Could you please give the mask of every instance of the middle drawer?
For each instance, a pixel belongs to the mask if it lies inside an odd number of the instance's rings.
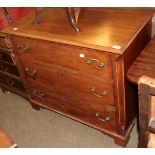
[[[47,65],[39,63],[35,61],[30,61],[26,59],[23,59],[19,58],[20,63],[22,68],[22,73],[25,79],[33,79],[34,83],[36,81],[40,81],[44,83],[46,83],[58,90],[67,94],[72,98],[78,100],[86,100],[93,103],[96,102],[103,104],[107,104],[113,106],[114,106],[114,102],[113,85],[112,83],[107,83],[99,79],[95,79],[79,72],[74,70],[66,69],[62,67],[53,65]]]

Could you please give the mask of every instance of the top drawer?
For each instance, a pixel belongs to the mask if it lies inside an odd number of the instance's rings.
[[[20,56],[29,58],[30,59],[35,59],[35,60],[50,64],[56,64],[65,67],[84,72],[97,76],[101,76],[106,78],[109,79],[113,79],[112,70],[112,64],[111,55],[108,53],[101,53],[96,51],[96,50],[81,48],[79,47],[62,44],[47,41],[16,36],[12,36],[15,53],[19,55]]]

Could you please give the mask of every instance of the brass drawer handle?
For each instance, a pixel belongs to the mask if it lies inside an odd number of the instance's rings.
[[[104,90],[99,94],[96,93],[96,88],[94,87],[92,87],[91,90],[92,93],[96,96],[101,98],[102,97],[107,95],[109,93],[105,90]]]
[[[45,93],[35,90],[34,89],[33,93],[40,98],[45,98]]]
[[[96,62],[98,67],[100,68],[104,68],[105,66],[105,64],[104,63],[99,61],[98,59],[93,58],[90,58],[86,59],[86,64],[92,64],[94,60],[94,62]]]
[[[98,119],[104,122],[112,120],[111,119],[111,117],[107,115],[105,116],[103,117],[105,118],[101,118],[100,113],[96,112],[98,113],[95,114]]]
[[[32,70],[28,68],[25,68],[26,74],[32,77],[34,77],[37,72],[36,69],[32,69]]]
[[[28,51],[29,49],[29,47],[28,46],[22,47],[24,46],[17,45],[16,47],[23,52],[23,53]]]

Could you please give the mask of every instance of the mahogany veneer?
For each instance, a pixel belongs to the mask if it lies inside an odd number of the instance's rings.
[[[25,17],[2,31],[9,35],[15,57],[14,58],[25,86],[29,95],[29,99],[34,108],[43,107],[47,108],[74,119],[97,129],[105,133],[114,138],[116,143],[123,146],[127,144],[130,132],[134,124],[136,113],[136,103],[135,98],[136,94],[133,86],[129,84],[126,78],[126,74],[128,69],[132,63],[137,57],[150,39],[151,27],[151,19],[153,14],[150,10],[122,9],[117,9],[99,8],[101,9],[92,8],[81,10],[78,22],[80,29],[79,35],[75,32],[69,24],[64,11],[60,8],[53,8],[49,9],[45,9],[44,18],[40,24],[36,25],[31,24],[35,16],[35,12]]]

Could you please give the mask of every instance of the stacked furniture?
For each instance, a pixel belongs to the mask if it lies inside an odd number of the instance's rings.
[[[12,58],[14,57],[9,40],[8,36],[2,33],[0,33],[0,86],[4,92],[13,92],[20,95],[24,97],[27,97],[26,92],[24,87],[19,73],[15,63]]]
[[[80,31],[79,35],[72,28],[66,17],[64,10],[58,8],[44,9],[44,18],[40,24],[31,24],[35,16],[35,11],[2,31],[10,37],[11,46],[14,56],[13,58],[19,70],[20,75],[29,96],[29,99],[33,107],[38,108],[43,107],[54,111],[97,129],[106,134],[114,138],[116,143],[125,147],[129,139],[131,130],[135,122],[136,114],[136,91],[133,86],[127,81],[126,76],[128,70],[132,63],[137,57],[150,39],[151,33],[151,19],[153,14],[150,10],[122,9],[100,9],[92,8],[81,10],[78,20]]]

